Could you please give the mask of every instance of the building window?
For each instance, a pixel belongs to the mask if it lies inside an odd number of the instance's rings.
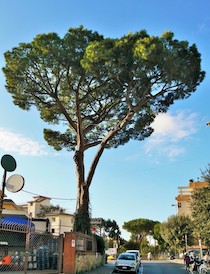
[[[55,233],[55,229],[54,228],[50,231],[53,233]]]
[[[52,221],[53,222],[55,222],[55,218],[53,216]]]

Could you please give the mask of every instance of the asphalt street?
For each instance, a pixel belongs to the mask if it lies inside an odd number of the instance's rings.
[[[166,261],[155,261],[157,260],[151,261],[142,261],[142,266],[139,270],[139,274],[185,274],[187,273],[185,267],[185,265],[182,260],[178,260]],[[115,272],[113,272],[114,266],[114,261],[109,261],[107,264],[96,269],[91,271],[85,272],[85,274],[115,274]],[[125,274],[125,272],[118,272],[118,274],[122,274],[124,273]],[[208,273],[210,274],[210,270],[208,268]]]
[[[186,274],[185,266],[183,262],[181,260],[165,261],[159,261],[153,260],[155,261],[142,261],[142,265],[140,269],[138,274]],[[114,261],[109,261],[108,263],[96,269],[89,271],[83,273],[85,274],[115,274],[115,272],[113,272],[114,266]],[[27,271],[27,274],[59,274],[55,271],[48,271],[44,270],[46,271]],[[19,272],[4,272],[4,274],[21,274],[25,273],[21,271]],[[118,274],[123,274],[123,272],[118,272]],[[210,270],[208,270],[208,273],[210,274]]]

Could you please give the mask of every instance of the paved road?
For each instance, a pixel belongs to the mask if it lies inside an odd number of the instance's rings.
[[[27,274],[58,274],[58,271],[54,270],[27,270]],[[23,271],[1,271],[0,269],[0,273],[1,272],[4,274],[25,274],[25,272]]]
[[[140,268],[139,274],[186,274],[185,268],[184,264],[175,263],[171,261],[143,261],[142,264],[142,268]],[[107,264],[97,269],[90,271],[84,273],[86,274],[110,274],[114,273],[113,270],[113,266],[114,262],[110,262]]]
[[[185,265],[183,264],[174,263],[170,261],[151,261],[149,262],[144,262],[143,265],[143,274],[186,274]]]
[[[142,266],[139,270],[139,274],[187,274],[187,273],[185,269],[185,265],[182,263],[177,262],[173,261],[142,261]],[[117,274],[113,272],[114,265],[114,261],[110,261],[112,262],[109,262],[105,265],[98,268],[94,270],[83,273],[85,274]],[[26,273],[31,274],[58,274],[57,272],[49,271],[29,271]],[[4,274],[22,274],[25,272],[9,272],[5,271]],[[210,270],[208,270],[208,273],[210,274]],[[121,272],[117,273],[120,274],[120,273]],[[121,274],[123,273],[122,271]]]

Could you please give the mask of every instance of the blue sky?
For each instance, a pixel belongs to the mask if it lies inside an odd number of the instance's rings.
[[[202,69],[206,71],[206,77],[195,93],[187,100],[177,102],[170,108],[168,113],[157,117],[154,123],[154,135],[142,142],[131,142],[119,148],[105,151],[94,177],[90,190],[92,217],[98,217],[114,219],[121,226],[125,222],[138,218],[146,218],[163,222],[177,211],[171,205],[175,203],[175,197],[178,193],[178,187],[188,184],[189,179],[197,180],[209,162],[210,148],[210,127],[205,126],[210,119],[210,62],[210,53],[209,49],[210,37],[210,0],[178,0],[174,1],[166,0],[110,0],[104,1],[88,0],[18,0],[0,0],[0,66],[3,67],[5,63],[3,55],[5,51],[10,50],[21,42],[31,42],[36,35],[41,33],[56,32],[62,37],[70,27],[77,27],[81,25],[88,29],[98,32],[106,37],[120,37],[130,32],[134,32],[144,29],[151,35],[161,35],[166,29],[174,32],[175,38],[188,41],[196,44],[202,56]],[[7,175],[20,174],[25,178],[25,185],[22,191],[13,194],[6,191],[7,196],[19,204],[32,200],[34,193],[51,197],[54,205],[58,204],[71,213],[75,211],[76,183],[73,154],[65,151],[57,152],[47,145],[43,137],[43,129],[48,126],[40,119],[39,114],[35,109],[28,112],[22,110],[13,105],[11,97],[5,90],[5,79],[1,70],[0,75],[0,155],[9,154],[15,158],[17,163],[16,171]],[[95,151],[89,151],[86,157],[86,162],[90,163]],[[128,234],[123,232],[123,237],[127,238]],[[0,174],[4,172],[2,168]]]

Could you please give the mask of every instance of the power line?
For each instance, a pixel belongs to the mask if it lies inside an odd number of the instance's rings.
[[[63,198],[53,197],[47,196],[49,198],[56,200],[65,200],[72,201],[77,200],[72,198],[72,199]],[[24,190],[20,190],[26,193],[34,195],[39,196],[45,197],[46,195],[43,195],[39,194]]]

